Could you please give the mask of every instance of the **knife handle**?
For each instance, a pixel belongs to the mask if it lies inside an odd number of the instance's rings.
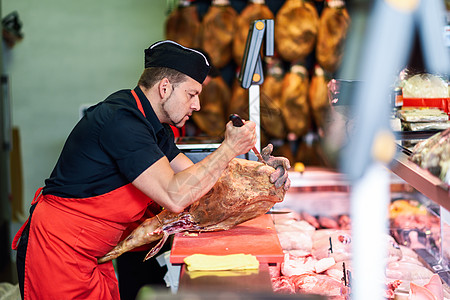
[[[241,127],[245,124],[244,123],[240,117],[239,115],[235,114],[231,114],[229,118],[232,122],[235,127]]]

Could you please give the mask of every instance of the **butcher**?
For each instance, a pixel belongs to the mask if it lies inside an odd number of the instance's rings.
[[[170,126],[182,127],[194,111],[200,110],[199,94],[202,90],[202,83],[208,74],[210,68],[208,60],[198,51],[184,47],[172,41],[167,40],[154,43],[145,50],[145,68],[135,88],[117,91],[98,104],[90,107],[69,135],[50,177],[46,179],[44,187],[37,190],[30,209],[30,216],[13,240],[13,249],[17,249],[17,266],[21,296],[25,299],[120,299],[119,289],[112,262],[98,264],[96,260],[117,245],[128,226],[148,213],[157,214],[163,208],[175,213],[180,212],[208,192],[234,157],[248,152],[256,143],[255,123],[248,121],[241,127],[234,127],[230,121],[226,125],[224,140],[216,150],[201,161],[195,164],[176,147]],[[284,158],[271,156],[266,149],[265,156],[268,164],[276,168],[269,178],[276,186],[289,187],[290,182],[287,176],[288,161]]]

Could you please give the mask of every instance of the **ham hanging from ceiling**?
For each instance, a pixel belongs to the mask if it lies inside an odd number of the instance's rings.
[[[267,74],[261,87],[260,101],[261,119],[262,128],[270,138],[284,139],[286,135],[286,130],[281,109],[281,97],[283,85],[283,80],[284,72],[281,60],[276,57],[265,57],[265,61],[267,62]]]
[[[217,137],[223,135],[224,126],[228,121],[227,112],[230,100],[231,100],[231,91],[221,76],[212,78],[207,84],[204,84],[202,92],[199,96],[201,106],[201,110],[193,113],[192,118],[198,128],[209,136]]]
[[[318,128],[323,129],[324,121],[329,110],[330,106],[328,98],[328,88],[327,86],[328,82],[325,75],[324,70],[320,66],[316,65],[315,68],[314,75],[312,76],[310,85],[308,93],[309,101],[312,109],[314,121]]]
[[[165,28],[165,33],[166,39],[172,40],[186,47],[195,48],[200,48],[201,29],[201,25],[198,14],[196,6],[191,4],[191,1],[181,0],[178,7],[170,13],[166,21]]]
[[[342,60],[344,45],[350,23],[350,18],[348,13],[342,2],[344,1],[329,1],[327,6],[323,9],[320,17],[318,34],[317,39],[316,54],[316,58],[321,67],[327,72],[334,73],[338,68]]]
[[[287,0],[280,9],[276,15],[274,32],[275,34],[275,45],[278,53],[284,60],[292,62],[305,59],[306,56],[312,52],[316,43],[316,39],[318,30],[319,19],[317,11],[314,5],[307,1],[299,0]]]
[[[235,36],[233,42],[233,58],[235,62],[238,66],[241,66],[243,58],[248,34],[251,23],[255,20],[262,19],[274,19],[274,16],[270,9],[265,4],[265,0],[250,0],[248,4],[242,11],[236,20],[236,31]]]
[[[289,134],[292,133],[299,137],[304,135],[310,130],[310,112],[307,98],[308,94],[309,80],[308,72],[304,66],[300,64],[293,64],[289,72],[284,76],[283,83],[283,89],[281,97],[281,105],[283,117]]]
[[[242,119],[247,120],[249,119],[249,93],[247,89],[242,88],[239,81],[235,78],[232,85],[232,94],[230,103],[228,109],[228,115],[233,114],[238,114]]]
[[[212,64],[218,68],[221,68],[225,66],[231,61],[233,40],[235,33],[235,24],[238,13],[230,6],[230,2],[227,0],[213,0],[211,5],[202,20],[202,47],[209,55],[212,61]]]

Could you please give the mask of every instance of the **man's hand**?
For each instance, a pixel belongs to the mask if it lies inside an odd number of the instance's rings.
[[[273,144],[269,144],[264,148],[262,149],[261,154],[262,157],[266,163],[268,165],[272,167],[276,170],[270,176],[270,181],[278,188],[284,185],[284,190],[288,190],[290,186],[290,179],[288,178],[288,174],[287,170],[291,167],[288,159],[284,157],[277,157],[271,156],[273,149]]]

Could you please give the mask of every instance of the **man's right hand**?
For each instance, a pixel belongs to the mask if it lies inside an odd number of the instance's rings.
[[[256,124],[252,121],[244,121],[245,124],[241,127],[233,126],[233,122],[229,121],[226,126],[224,145],[231,148],[236,154],[235,156],[247,153],[255,146],[256,142]]]

